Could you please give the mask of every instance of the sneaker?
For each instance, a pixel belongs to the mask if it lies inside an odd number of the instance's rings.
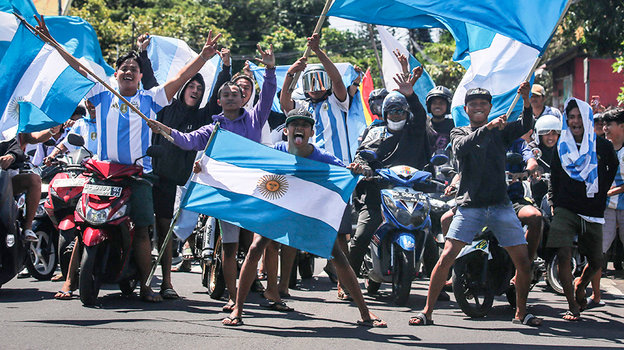
[[[38,236],[30,229],[25,229],[23,232],[24,237],[25,241],[30,242],[38,242],[39,240]]]

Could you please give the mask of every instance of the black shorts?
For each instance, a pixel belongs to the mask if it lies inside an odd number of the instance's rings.
[[[519,214],[520,210],[526,206],[532,206],[539,209],[532,199],[524,197],[516,200],[512,201],[512,205],[514,210],[517,216]]]
[[[338,234],[342,234],[344,235],[348,234],[352,234],[352,204],[347,204],[347,205],[343,214],[342,218],[338,232]]]
[[[177,185],[174,183],[161,178],[157,184],[153,186],[153,198],[154,212],[156,217],[166,219],[172,219],[173,217],[174,206],[176,197],[176,191]]]

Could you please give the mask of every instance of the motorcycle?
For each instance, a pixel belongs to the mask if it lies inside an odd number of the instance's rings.
[[[225,289],[225,281],[222,270],[222,245],[218,227],[218,222],[215,218],[206,215],[200,214],[194,231],[195,237],[194,255],[200,257],[200,265],[202,269],[202,285],[208,289],[208,293],[211,298],[217,300],[223,296]]]
[[[381,191],[382,202],[381,206],[383,222],[374,234],[369,247],[369,251],[364,258],[364,270],[367,293],[372,294],[377,292],[382,283],[392,283],[392,298],[397,305],[405,305],[409,298],[412,282],[419,270],[427,236],[431,234],[430,201],[428,195],[424,192],[432,192],[445,184],[431,177],[431,173],[406,166],[399,165],[389,168],[379,169],[374,179],[382,182],[386,188]],[[436,155],[431,160],[432,165],[440,165],[447,162],[449,158],[444,155]],[[377,155],[373,152],[363,151],[359,153],[370,163],[376,160]]]
[[[47,186],[48,190],[47,200],[44,203],[44,209],[54,226],[58,231],[58,256],[62,274],[66,277],[71,256],[75,243],[75,238],[78,232],[75,220],[75,213],[76,206],[81,196],[84,185],[89,178],[83,174],[87,169],[82,165],[82,161],[93,156],[89,151],[82,147],[85,141],[79,136],[74,134],[68,134],[68,143],[81,148],[56,158],[52,178]],[[42,174],[42,180],[48,177]]]
[[[90,159],[83,163],[88,173],[88,180],[84,185],[82,194],[76,206],[75,213],[76,223],[81,234],[84,249],[80,265],[79,282],[80,299],[83,304],[88,306],[96,304],[99,291],[102,283],[117,283],[123,294],[128,295],[134,292],[139,279],[137,269],[132,258],[132,243],[135,231],[135,226],[128,214],[128,210],[131,193],[130,181],[140,181],[149,182],[143,175],[143,167],[136,165],[136,161],[147,156],[156,157],[161,154],[161,149],[156,146],[149,146],[146,155],[135,160],[134,165],[127,165]]]
[[[19,196],[18,202],[14,197],[11,178],[8,170],[0,169],[0,287],[14,277],[23,269],[27,255],[26,243],[22,237],[22,229],[19,222],[19,212],[18,205],[23,207],[25,200],[25,196]]]

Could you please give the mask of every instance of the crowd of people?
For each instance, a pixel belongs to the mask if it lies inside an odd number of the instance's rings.
[[[616,108],[600,112],[582,100],[570,98],[562,111],[546,105],[545,88],[525,81],[518,89],[523,105],[522,115],[514,122],[505,115],[490,118],[493,97],[485,88],[468,89],[464,101],[470,124],[456,128],[450,115],[452,91],[438,85],[426,95],[426,106],[422,105],[413,88],[423,72],[422,66],[409,71],[406,56],[394,52],[404,70],[393,78],[398,87],[394,92],[379,88],[369,95],[370,110],[378,119],[365,130],[353,161],[346,135],[349,106],[362,78],[346,87],[335,64],[321,47],[318,33],[308,38],[308,46],[321,63],[309,64],[304,56],[289,67],[279,97],[282,114],[271,110],[277,89],[274,48],[258,47],[258,62],[265,66],[264,81],[257,92],[255,80],[248,70],[231,76],[229,49],[217,47],[220,36],[210,33],[199,55],[170,80],[159,86],[146,51],[151,37],[142,34],[137,40],[138,52],[130,52],[117,59],[115,76],[120,94],[150,119],[145,122],[106,87],[97,83],[67,122],[40,132],[21,135],[1,143],[0,165],[4,170],[26,159],[24,153],[34,148],[33,164],[50,164],[59,155],[75,148],[65,140],[69,133],[81,135],[87,149],[100,159],[129,165],[145,154],[149,145],[161,145],[164,154],[157,158],[145,157],[137,161],[154,185],[133,182],[129,213],[135,225],[133,248],[141,279],[140,296],[146,303],[179,298],[171,279],[173,244],[161,245],[172,223],[177,187],[186,184],[190,176],[203,170],[196,153],[205,148],[216,126],[297,156],[348,168],[354,174],[363,176],[352,196],[352,203],[345,209],[332,254],[333,258],[325,270],[337,280],[338,298],[353,300],[361,313],[360,325],[371,327],[386,327],[386,323],[368,309],[357,278],[373,235],[382,222],[380,183],[366,180],[379,169],[402,164],[423,170],[433,153],[448,154],[456,174],[444,193],[455,197],[457,205],[442,217],[441,224],[447,240],[437,264],[425,267],[431,275],[425,308],[409,320],[409,325],[432,325],[435,301],[443,301],[449,270],[461,249],[485,226],[490,228],[513,261],[517,273],[511,281],[518,297],[513,323],[539,327],[543,320],[527,311],[531,263],[535,259],[545,226],[550,227],[546,245],[557,250],[560,276],[569,309],[562,318],[577,322],[583,309],[601,305],[600,280],[605,254],[617,236],[624,242],[624,232],[619,225],[624,222],[624,170],[618,160],[624,155],[624,110]],[[256,286],[260,260],[267,287],[260,286],[269,308],[283,312],[294,310],[282,300],[289,297],[290,274],[296,250],[252,233],[223,220],[219,223],[223,246],[223,272],[229,297],[222,310],[228,314],[221,323],[227,326],[242,326],[244,305],[251,288]],[[17,174],[12,179],[15,192],[27,192],[23,237],[31,242],[38,239],[31,226],[40,195],[41,179],[35,174]],[[525,197],[521,181],[507,182],[507,152],[521,154],[532,181],[532,198]],[[162,282],[157,293],[147,283],[150,268],[152,247],[147,227],[153,226],[162,252]],[[70,299],[77,286],[80,241],[78,237],[64,283],[55,299]],[[205,106],[199,107],[208,88],[199,70],[213,55],[221,55],[223,66]],[[573,281],[570,260],[575,237],[588,262],[580,278]],[[304,99],[294,99],[290,86],[295,76],[302,74]],[[240,273],[236,259],[240,243],[249,247]],[[64,59],[81,74],[88,75],[69,54],[61,53]],[[275,142],[268,136],[273,129],[283,129],[282,141]],[[37,28],[51,38],[42,17]],[[539,210],[542,198],[550,204],[551,211]],[[375,161],[362,156],[362,150],[376,153]],[[352,210],[357,214],[357,226],[352,233]],[[584,290],[591,283],[593,294],[587,298]],[[539,180],[544,173],[550,173],[550,182]],[[41,144],[52,138],[55,147]]]

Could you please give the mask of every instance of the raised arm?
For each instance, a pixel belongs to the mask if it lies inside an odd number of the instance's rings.
[[[141,81],[143,85],[143,88],[147,90],[159,85],[155,77],[151,62],[147,54],[146,48],[149,44],[151,40],[149,34],[145,33],[137,38],[137,46],[139,50],[140,63],[142,75]]]
[[[208,102],[205,115],[206,117],[211,119],[212,116],[221,113],[221,107],[217,104],[218,97],[217,92],[222,85],[227,82],[231,80],[230,54],[230,50],[226,48],[222,48],[220,52],[218,53],[221,57],[222,61],[222,70],[218,75],[214,85],[214,88]]]
[[[407,100],[414,118],[413,120],[414,126],[420,130],[425,131],[427,117],[426,112],[417,96],[414,92],[413,87],[422,74],[424,68],[416,66],[410,75],[404,73],[400,73],[395,76],[394,79],[398,86],[398,91],[404,95]]]
[[[342,78],[336,66],[326,54],[319,46],[320,42],[320,35],[316,33],[307,39],[308,41],[308,45],[312,51],[316,54],[324,68],[331,80],[332,84],[332,89],[333,93],[340,102],[344,101],[347,97],[347,90],[342,80]]]
[[[265,65],[265,77],[258,101],[254,108],[254,116],[259,124],[262,125],[267,121],[271,110],[272,104],[276,91],[275,60],[272,44],[269,49],[263,50],[258,43],[257,45],[258,51],[261,55],[261,58],[256,58],[257,61]]]
[[[282,110],[286,115],[290,110],[294,109],[295,104],[292,98],[292,94],[289,90],[291,84],[295,74],[299,72],[303,72],[306,66],[307,58],[301,57],[289,68],[286,74],[280,96],[280,105]]]
[[[201,69],[205,63],[217,53],[216,45],[222,34],[217,34],[213,39],[212,35],[212,31],[209,31],[208,37],[202,50],[198,56],[181,69],[179,73],[173,78],[165,83],[164,86],[165,92],[168,100],[172,99],[177,91]]]

